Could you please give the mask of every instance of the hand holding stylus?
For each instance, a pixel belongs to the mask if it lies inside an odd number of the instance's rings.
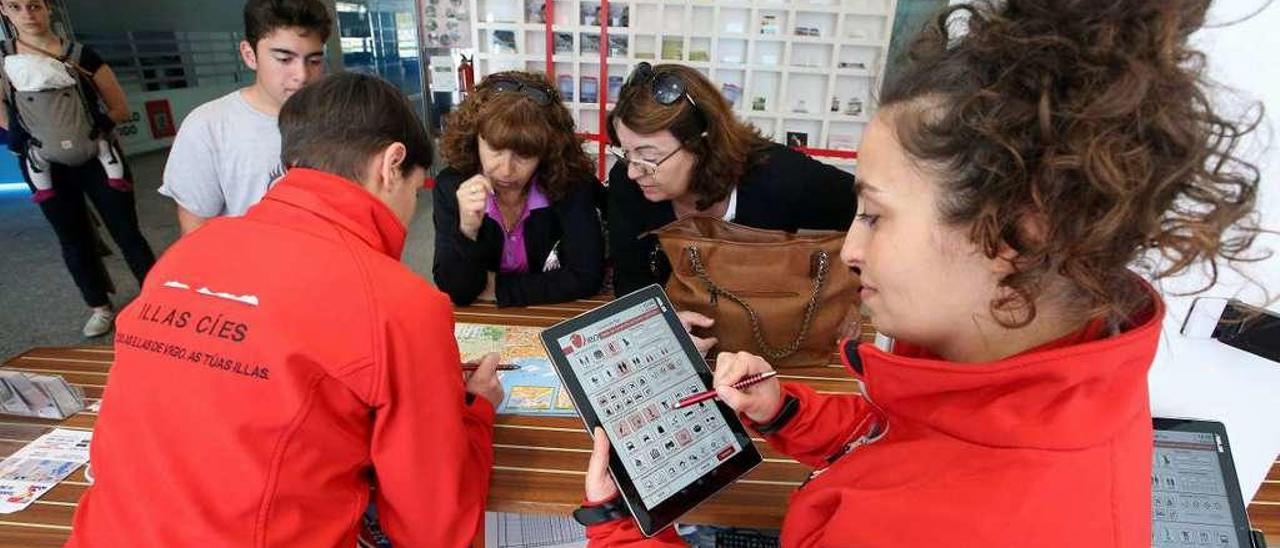
[[[742,391],[748,387],[770,379],[777,375],[776,370],[767,372],[749,375],[732,384],[731,387],[737,390]],[[675,404],[674,409],[679,409],[693,405],[711,399],[717,398],[718,394],[716,390],[708,390],[706,391],[697,393],[681,399]]]
[[[769,378],[741,389],[732,386],[748,376],[768,373],[775,371],[763,358],[746,352],[722,353],[718,355],[712,383],[720,399],[736,411],[759,423],[767,422],[776,416],[783,403],[780,384],[776,378]]]

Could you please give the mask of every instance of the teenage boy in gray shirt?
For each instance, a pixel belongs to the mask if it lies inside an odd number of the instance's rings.
[[[223,215],[238,216],[260,200],[275,179],[283,174],[277,115],[286,99],[307,84],[322,76],[324,69],[324,45],[333,27],[333,18],[321,0],[249,0],[244,7],[245,39],[239,45],[243,60],[256,74],[254,84],[202,105],[191,112],[181,125],[166,164],[160,193],[175,200],[180,227],[184,236],[210,218]]]

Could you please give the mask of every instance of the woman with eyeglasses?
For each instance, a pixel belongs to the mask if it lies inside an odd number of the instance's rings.
[[[442,141],[442,155],[449,167],[437,175],[434,196],[435,253],[433,271],[436,284],[460,307],[479,300],[496,301],[499,307],[563,302],[595,295],[603,282],[604,240],[598,209],[600,185],[574,128],[574,122],[556,90],[540,75],[521,72],[502,72],[487,77],[448,119]]]
[[[840,254],[843,264],[861,274],[860,298],[877,330],[895,339],[891,351],[849,340],[837,348],[860,394],[822,394],[809,385],[770,379],[739,391],[731,386],[745,376],[773,370],[764,359],[744,353],[718,355],[713,382],[720,399],[779,452],[814,470],[790,496],[781,532],[782,547],[1152,547],[1152,429],[1147,376],[1160,340],[1166,308],[1150,282],[1201,267],[1212,274],[1233,261],[1266,254],[1248,252],[1260,230],[1252,215],[1259,187],[1259,171],[1236,154],[1255,121],[1233,121],[1216,112],[1203,57],[1187,40],[1204,23],[1209,1],[992,0],[950,7],[932,21],[912,46],[910,60],[887,87],[859,146],[857,215]],[[584,482],[589,508],[577,513],[593,546],[668,546],[682,544],[671,529],[646,540],[626,516],[608,469],[610,442],[599,429]],[[1140,276],[1130,268],[1160,260]]]
[[[610,172],[606,212],[614,271],[614,289],[618,296],[653,283],[665,283],[670,273],[669,264],[650,231],[689,215],[709,215],[756,228],[792,231],[803,229],[845,230],[854,216],[853,175],[764,138],[757,129],[739,120],[718,89],[698,70],[680,65],[639,63],[622,89],[616,107],[609,114],[607,131],[613,146],[610,150],[619,160]]]

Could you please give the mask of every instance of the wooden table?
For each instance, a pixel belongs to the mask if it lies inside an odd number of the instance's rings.
[[[580,503],[590,442],[579,420],[570,418],[498,416],[495,432],[495,463],[488,507],[492,510],[538,513],[565,514]],[[790,493],[808,473],[806,468],[774,451],[756,438],[766,462],[742,480],[690,514],[684,521],[745,526],[779,527]],[[0,516],[0,546],[61,546],[68,536],[76,503],[87,484],[79,470],[24,511]],[[36,348],[6,362],[3,366],[24,371],[59,374],[82,388],[92,403],[100,398],[113,355],[109,347]],[[458,322],[537,326],[546,326],[604,303],[590,300],[570,304],[499,310],[491,306],[470,306],[457,310]],[[54,427],[91,430],[97,415],[85,412],[61,422],[0,416],[0,456],[8,455]],[[1250,508],[1253,525],[1267,532],[1269,544],[1280,545],[1280,464],[1273,468]],[[832,366],[787,370],[784,379],[808,383],[821,392],[840,393],[855,391],[855,386],[836,364]]]
[[[575,418],[499,416],[495,433],[495,464],[488,508],[500,511],[567,514],[580,504],[583,496],[583,482],[591,444],[580,420]],[[809,469],[774,451],[760,438],[753,438],[765,459],[764,463],[747,476],[684,518],[683,522],[778,528],[790,494],[808,474]],[[545,327],[604,304],[605,300],[585,300],[567,304],[508,309],[480,305],[457,310],[457,322]],[[856,391],[856,384],[843,371],[842,366],[834,364],[829,366],[787,370],[780,378],[805,382],[826,393],[847,393]]]

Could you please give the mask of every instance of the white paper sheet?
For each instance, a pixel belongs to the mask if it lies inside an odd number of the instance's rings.
[[[5,514],[23,510],[50,489],[88,461],[92,432],[66,429],[55,429],[32,442],[0,463],[0,513]]]

